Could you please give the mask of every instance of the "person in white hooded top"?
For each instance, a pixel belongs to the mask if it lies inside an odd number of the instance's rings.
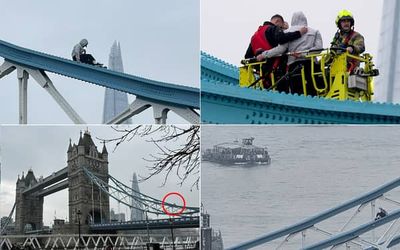
[[[308,30],[306,34],[295,40],[287,43],[279,45],[272,49],[264,52],[256,58],[260,61],[273,57],[281,56],[287,52],[311,51],[315,50],[318,51],[323,49],[323,43],[321,35],[319,31],[308,26],[307,19],[303,12],[299,11],[292,14],[291,26],[286,32],[292,32],[298,30],[302,27],[307,26]],[[294,55],[289,55],[287,63],[289,67],[289,72],[295,68],[299,64],[304,64],[306,75],[310,75],[307,71],[309,72],[310,68],[310,60],[304,61],[301,54],[294,53]],[[292,93],[302,93],[301,83],[294,83],[293,81],[298,82],[298,79],[290,79],[290,87]],[[306,91],[312,95],[317,94],[313,90],[310,84],[312,84],[306,76],[307,81],[307,86],[310,86],[310,91]]]
[[[103,66],[103,64],[99,63],[97,63],[95,59],[91,54],[87,54],[85,48],[88,44],[88,40],[86,39],[82,39],[79,43],[75,45],[72,51],[71,55],[73,60],[76,61],[88,64],[99,66]]]

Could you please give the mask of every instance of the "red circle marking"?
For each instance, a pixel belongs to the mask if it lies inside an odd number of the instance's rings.
[[[171,192],[164,196],[164,197],[162,201],[162,208],[165,214],[169,215],[170,216],[178,216],[183,213],[186,208],[186,202],[184,198],[180,193],[176,192]],[[180,197],[183,202],[183,206],[182,209],[175,213],[172,213],[167,210],[164,205],[165,205],[165,200],[172,195],[176,195]]]

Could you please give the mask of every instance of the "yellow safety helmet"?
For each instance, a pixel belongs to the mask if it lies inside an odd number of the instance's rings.
[[[351,24],[351,26],[354,26],[354,20],[353,16],[351,12],[347,10],[341,10],[338,14],[335,22],[338,28],[340,28],[340,21],[345,20],[350,20]]]

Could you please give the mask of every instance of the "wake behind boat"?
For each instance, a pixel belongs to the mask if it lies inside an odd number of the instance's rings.
[[[214,145],[212,149],[207,149],[203,152],[202,156],[202,160],[207,161],[214,162],[226,165],[250,165],[261,164],[266,165],[270,164],[271,160],[266,147],[260,147],[253,145],[254,136],[249,138],[243,138],[241,142],[237,140],[231,142],[227,142]]]

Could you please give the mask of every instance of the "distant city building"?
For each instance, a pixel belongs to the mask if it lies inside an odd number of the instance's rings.
[[[106,88],[105,93],[103,115],[103,124],[109,121],[126,109],[128,106],[128,97],[127,93],[125,93],[111,89]],[[120,72],[124,72],[120,44],[115,41],[111,48],[111,50],[109,55],[109,59],[108,68],[112,70]],[[123,123],[130,124],[131,122],[129,118],[128,120]]]
[[[381,102],[400,103],[400,41],[399,37],[400,33],[400,1],[394,0],[384,0],[383,5],[381,28],[379,37],[380,41],[379,46],[377,67],[380,71],[380,76],[377,78],[375,86],[375,100]]]
[[[132,205],[131,212],[131,221],[146,220],[145,215],[143,211],[143,205],[136,200],[132,198],[131,203],[131,207]],[[136,194],[140,193],[139,185],[138,182],[137,178],[136,173],[133,174],[132,183],[132,190],[134,190],[132,193],[133,196],[139,196]]]
[[[124,222],[126,221],[125,214],[126,213],[115,213],[113,209],[111,209],[110,216],[111,222]]]

